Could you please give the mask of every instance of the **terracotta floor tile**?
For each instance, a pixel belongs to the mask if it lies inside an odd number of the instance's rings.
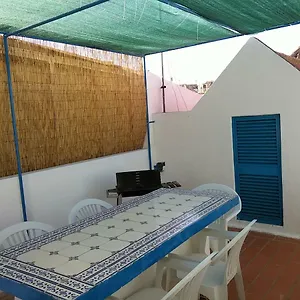
[[[294,265],[295,264],[291,264],[284,267],[282,267],[282,271],[277,279],[274,284],[272,288],[267,295],[266,300],[276,299],[280,299],[280,297],[285,300],[288,299],[294,288],[294,286],[298,280],[300,276],[300,265],[299,267]]]
[[[275,264],[272,259],[267,266],[262,270],[261,269],[260,277],[264,278],[272,282],[273,283],[279,278],[285,269],[285,267]]]
[[[270,278],[262,276],[258,276],[255,280],[250,286],[247,290],[247,292],[251,294],[252,293],[258,295],[260,295],[261,299],[270,291],[273,285],[274,280],[273,280]]]
[[[299,300],[300,298],[300,282],[298,279],[298,281],[294,286],[291,292],[289,300]]]
[[[262,300],[258,297],[260,296],[255,293],[246,293],[246,300]],[[229,300],[231,300],[230,298]]]
[[[269,239],[262,238],[260,237],[256,237],[254,241],[252,242],[251,247],[251,248],[255,248],[259,250],[261,250],[269,241]]]
[[[232,280],[229,285],[228,288],[228,299],[233,300],[238,300],[238,298],[236,289],[234,280]]]
[[[251,232],[244,246],[240,257],[246,293],[246,300],[300,300],[300,241],[291,239],[276,237],[278,236],[266,235],[255,232]],[[233,285],[230,289],[230,294],[234,300],[237,295]]]
[[[293,243],[288,242],[286,243],[279,242],[278,249],[277,253],[274,255],[273,260],[278,264],[284,265],[292,261],[292,259],[294,256],[297,249],[298,245]]]
[[[248,245],[250,243],[254,240],[255,240],[255,237],[253,236],[248,235],[245,240],[244,245]]]
[[[297,294],[293,294],[289,299],[290,300],[299,300],[300,298],[300,290]]]
[[[273,290],[269,293],[267,295],[263,300],[288,300],[288,297],[284,294],[283,294],[280,292],[274,289],[275,290]]]
[[[300,245],[297,245],[295,250],[293,254],[292,253],[291,262],[300,263]]]
[[[271,257],[275,256],[275,255],[279,250],[280,242],[278,241],[273,240],[269,241],[261,251],[264,255]]]
[[[247,237],[244,243],[242,248],[242,252],[243,252],[247,249],[251,247],[251,246],[255,240],[255,237]]]
[[[246,249],[245,251],[241,253],[240,259],[242,267],[244,268],[256,257],[257,253],[258,252],[253,249],[253,251],[249,250],[251,249]]]
[[[252,263],[258,263],[258,260],[262,259],[260,257],[260,255],[261,251],[268,245],[269,241],[270,240],[266,240],[259,238],[260,239],[255,239],[241,254],[241,263],[244,267],[249,264]],[[263,263],[265,262],[263,259]]]
[[[255,269],[257,270],[257,274],[259,274],[262,269],[266,266],[267,266],[272,257],[271,255],[268,255],[262,252],[262,249],[260,252],[256,253],[253,254],[253,258],[251,259],[246,267],[246,270],[251,267],[251,269]],[[243,264],[242,260],[241,261]]]
[[[300,244],[300,240],[299,239],[295,239],[286,237],[279,236],[275,236],[275,240],[283,241],[285,242],[289,242],[293,243]]]
[[[228,230],[238,232],[240,232],[242,229],[239,228],[229,227]]]
[[[288,255],[295,251],[298,247],[299,245],[297,243],[287,242],[281,242],[279,245],[280,251],[282,251],[282,254]]]
[[[7,295],[3,293],[4,294],[0,294],[0,300],[14,300],[14,297],[9,295]]]
[[[271,234],[264,233],[252,231],[248,234],[251,236],[265,239],[272,240],[276,238],[276,236]]]
[[[255,266],[250,265],[243,269],[242,268],[244,282],[248,284],[250,284],[258,277],[260,270]]]
[[[265,300],[288,300],[287,296],[280,294],[279,295],[276,291],[273,293],[268,294],[268,296],[263,299]]]

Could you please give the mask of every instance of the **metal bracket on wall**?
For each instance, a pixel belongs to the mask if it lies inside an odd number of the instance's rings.
[[[163,172],[164,170],[165,164],[166,166],[165,162],[157,162],[154,166],[154,170],[156,170],[160,172]]]

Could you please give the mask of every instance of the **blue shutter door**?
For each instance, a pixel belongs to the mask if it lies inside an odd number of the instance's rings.
[[[266,115],[262,116],[232,117],[233,137],[233,143],[235,176],[236,190],[240,196],[242,201],[242,210],[237,219],[246,220],[258,219],[258,222],[277,225],[283,225],[282,181],[281,160],[281,145],[280,122],[280,115]]]

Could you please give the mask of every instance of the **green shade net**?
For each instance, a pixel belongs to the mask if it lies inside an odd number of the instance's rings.
[[[296,22],[300,19],[300,1],[284,0],[202,0],[176,0],[172,1],[162,0],[111,0],[59,20],[22,33],[22,36],[31,37],[84,46],[141,56],[159,52],[236,36],[240,33],[254,33],[273,27]],[[8,33],[45,20],[93,2],[86,0],[2,0],[0,4],[0,32]]]
[[[210,20],[227,26],[243,34],[250,34],[285,25],[295,23],[300,21],[300,0],[201,0],[174,0],[173,2],[188,8],[206,18]]]

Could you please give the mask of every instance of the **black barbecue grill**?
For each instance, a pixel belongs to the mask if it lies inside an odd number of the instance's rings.
[[[111,189],[107,190],[107,198],[117,198],[117,203],[118,205],[122,203],[122,197],[132,197],[144,195],[163,187],[164,188],[176,188],[182,186],[176,181],[161,183],[160,171],[154,170],[139,170],[141,171],[122,172],[116,173],[116,177],[117,185],[115,189]]]
[[[117,183],[116,190],[117,188],[117,193],[123,197],[128,197],[139,196],[144,195],[158,189],[162,187],[160,172],[155,170],[144,170],[140,171],[122,172],[116,174],[116,179]]]

